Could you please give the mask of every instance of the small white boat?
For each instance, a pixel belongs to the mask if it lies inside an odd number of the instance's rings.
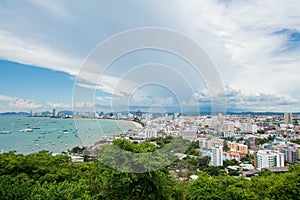
[[[11,134],[11,131],[7,130],[3,130],[2,132],[1,130],[1,134]]]
[[[33,126],[28,128],[32,129],[40,129],[40,127],[36,126]]]
[[[20,132],[33,132],[33,129],[29,128],[24,128],[26,129],[21,129]]]

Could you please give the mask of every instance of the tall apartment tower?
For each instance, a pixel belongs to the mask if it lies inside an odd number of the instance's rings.
[[[292,124],[292,113],[290,112],[285,112],[284,115],[284,120],[285,124]]]
[[[211,163],[209,163],[213,166],[223,166],[222,151],[223,150],[222,146],[214,146],[216,147],[212,147],[211,156]]]
[[[255,167],[259,170],[260,170],[264,168],[273,167],[284,167],[284,155],[281,153],[268,150],[260,150],[256,153],[255,160],[256,158]]]
[[[284,159],[290,163],[296,163],[298,158],[298,149],[296,147],[292,146],[284,146],[286,147],[281,147],[279,148],[279,152],[283,153],[284,155]]]

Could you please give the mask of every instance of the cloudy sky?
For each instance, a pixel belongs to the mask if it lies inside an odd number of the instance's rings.
[[[66,110],[92,108],[98,111],[142,108],[146,111],[180,110],[184,107],[189,110],[202,111],[210,107],[212,94],[205,76],[196,73],[191,65],[179,56],[157,49],[143,49],[126,54],[115,60],[103,74],[93,70],[103,67],[101,61],[92,64],[87,62],[100,45],[109,38],[128,30],[155,27],[175,31],[189,38],[197,43],[211,60],[219,74],[226,96],[226,111],[300,111],[300,67],[300,8],[298,0],[250,1],[231,0],[173,1],[87,1],[46,1],[32,0],[16,1],[2,0],[0,6],[0,112],[13,111],[37,111],[53,109]],[[86,99],[77,97],[86,97],[85,92],[93,93],[93,98]],[[79,95],[74,97],[74,91],[81,91]],[[174,45],[181,46],[178,41],[174,41]],[[84,71],[86,64],[92,67]]]

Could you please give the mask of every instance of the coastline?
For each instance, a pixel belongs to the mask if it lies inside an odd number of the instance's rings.
[[[135,128],[143,128],[143,126],[139,123],[131,120],[119,119],[111,119],[107,118],[105,119],[98,119],[96,120],[101,120],[116,121],[120,121],[133,123],[135,126]]]
[[[132,124],[134,124],[134,128],[137,129],[141,129],[144,127],[139,123],[131,120],[117,119],[97,119],[100,120],[115,121],[120,121],[128,123],[126,122],[128,122]],[[97,150],[101,145],[110,143],[112,141],[99,140],[97,141],[93,144],[86,147],[88,149],[93,150]],[[129,130],[128,128],[127,132]]]
[[[109,137],[113,135],[117,135],[127,131],[132,128],[143,128],[139,123],[130,120],[116,119],[96,119],[102,126],[102,132],[97,131],[98,125],[92,118],[71,118],[65,119],[41,117],[11,116],[3,116],[1,119],[3,123],[1,125],[1,130],[10,130],[12,134],[0,134],[0,152],[16,151],[22,154],[27,154],[37,152],[43,150],[47,150],[51,152],[58,153],[69,150],[77,146],[84,147],[90,147],[100,141],[105,137]],[[21,132],[19,131],[30,126],[35,126],[41,129],[35,129],[31,132]],[[81,125],[79,130],[76,124],[77,122]]]
[[[107,118],[103,119],[99,118],[70,118],[68,119],[73,119],[74,121],[79,120],[94,120],[99,121],[97,120],[101,121],[99,120],[104,121],[112,121],[116,122],[117,121],[126,122],[133,123],[135,126],[135,128],[143,128],[143,126],[139,123],[131,120],[121,119],[111,119]]]

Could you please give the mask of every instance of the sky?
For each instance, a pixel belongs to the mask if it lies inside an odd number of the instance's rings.
[[[0,4],[0,112],[26,111],[66,110],[123,111],[141,108],[144,111],[206,111],[211,109],[213,90],[210,83],[221,80],[225,94],[226,111],[265,111],[300,112],[300,67],[300,8],[298,0],[264,0],[260,1],[242,0],[197,0],[184,1],[180,0],[148,1],[129,0],[125,1],[84,1],[30,0],[16,1],[2,0]],[[203,51],[192,52],[197,58],[210,59],[219,76],[211,80],[201,72],[195,71],[192,64],[181,56],[165,50],[144,48],[129,52],[113,60],[106,69],[100,58],[108,56],[123,44],[135,44],[138,38],[121,42],[100,55],[96,53],[106,41],[130,30],[141,30],[149,27],[173,31],[188,38],[201,47]],[[179,49],[184,46],[175,39],[170,45]],[[148,35],[145,40],[160,40],[156,36]],[[99,74],[100,69],[106,70]]]

